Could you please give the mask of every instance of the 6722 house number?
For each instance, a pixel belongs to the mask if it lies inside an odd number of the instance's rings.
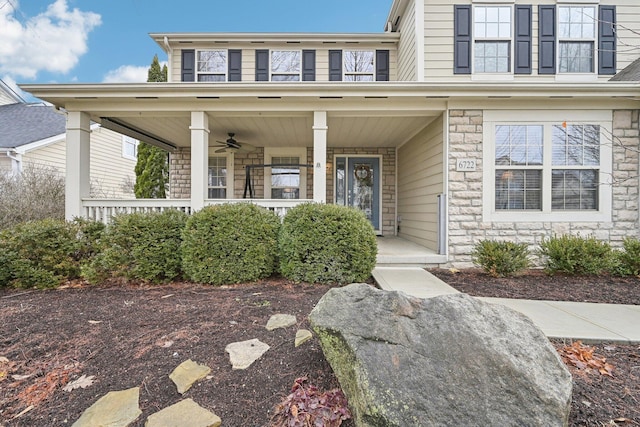
[[[476,171],[476,160],[474,159],[458,159],[456,163],[456,171],[462,172],[471,171]]]

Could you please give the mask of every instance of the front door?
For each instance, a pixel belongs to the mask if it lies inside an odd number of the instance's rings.
[[[380,222],[380,158],[376,157],[348,157],[336,157],[336,200],[336,204],[354,207],[362,211],[377,231],[381,231]]]

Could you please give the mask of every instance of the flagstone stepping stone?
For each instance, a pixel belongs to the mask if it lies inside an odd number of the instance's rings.
[[[110,392],[105,395],[88,408],[71,427],[93,427],[97,426],[120,427],[126,427],[132,424],[139,416],[142,412],[139,407],[139,387],[135,387],[127,390]]]
[[[203,408],[191,399],[185,399],[154,414],[148,417],[144,427],[219,427],[223,421],[215,414]]]
[[[232,343],[226,346],[225,351],[229,353],[233,369],[246,369],[254,362],[262,356],[270,347],[257,339],[253,339],[247,341]]]
[[[168,377],[176,384],[178,393],[183,394],[190,389],[194,383],[206,377],[212,370],[206,365],[201,365],[189,359],[178,366],[174,370]]]
[[[276,314],[271,316],[266,325],[266,329],[270,331],[280,328],[285,328],[290,326],[294,326],[297,322],[296,317],[292,315],[284,314]]]
[[[308,330],[304,329],[301,329],[296,332],[295,341],[295,347],[297,347],[301,345],[309,340],[313,337],[312,333]]]

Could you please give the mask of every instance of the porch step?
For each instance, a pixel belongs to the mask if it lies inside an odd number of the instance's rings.
[[[401,291],[409,295],[420,298],[429,298],[442,295],[460,293],[458,291],[447,284],[424,269],[415,267],[383,267],[379,266],[373,269],[372,275],[380,287],[385,290],[396,291]]]
[[[377,266],[384,267],[423,267],[432,266],[445,263],[447,260],[445,255],[440,255],[429,249],[408,240],[393,236],[391,237],[378,237],[377,241],[378,245]]]

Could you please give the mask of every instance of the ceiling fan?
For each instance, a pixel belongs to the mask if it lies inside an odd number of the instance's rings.
[[[247,143],[240,143],[234,139],[235,133],[229,132],[228,134],[229,138],[225,141],[216,141],[220,148],[214,152],[218,153],[230,151],[233,152],[252,152],[257,148]]]

